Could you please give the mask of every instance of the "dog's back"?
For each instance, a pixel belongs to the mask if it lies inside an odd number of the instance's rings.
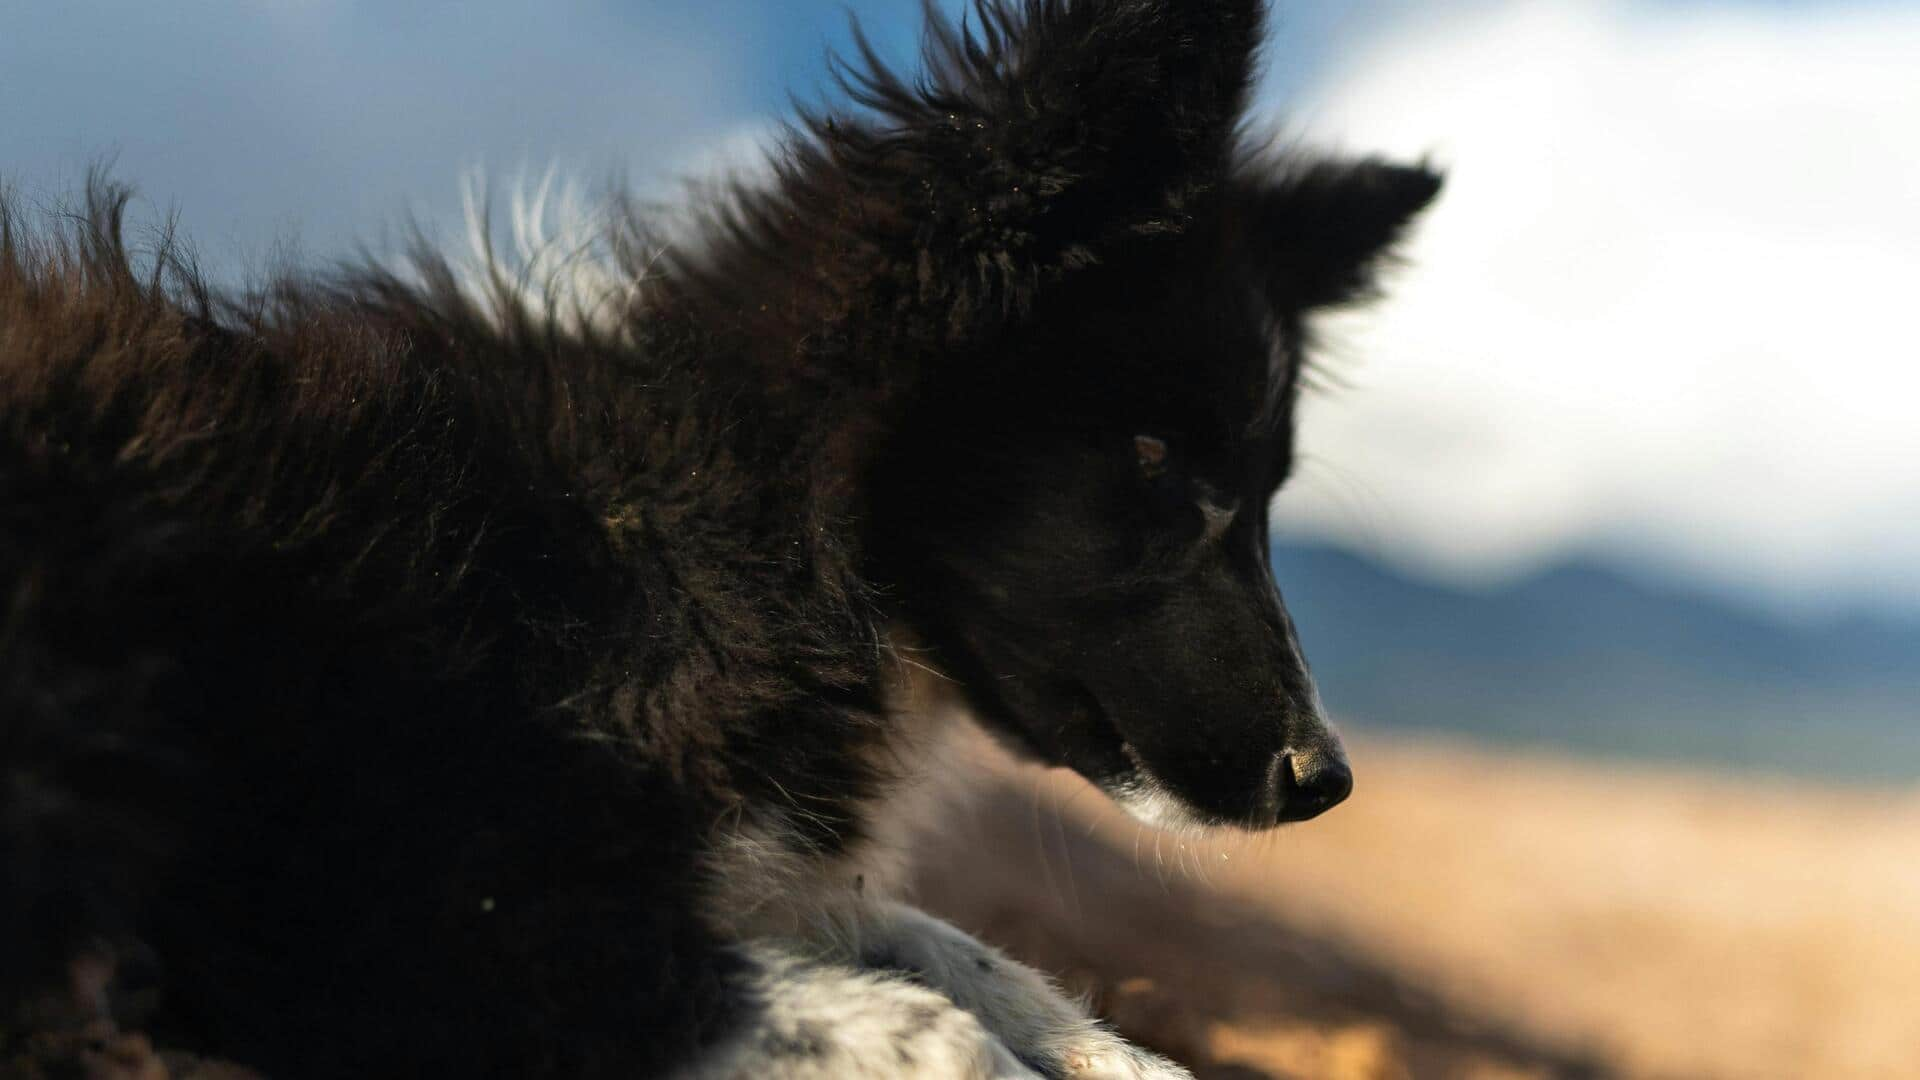
[[[806,529],[808,484],[779,482],[793,435],[765,427],[723,439],[701,381],[621,344],[519,326],[470,300],[450,276],[440,292],[368,271],[327,281],[284,280],[245,305],[222,304],[167,255],[143,268],[120,245],[122,193],[97,183],[87,215],[43,229],[11,216],[0,276],[0,671],[7,786],[0,790],[1,971],[17,1031],[103,1007],[90,991],[108,990],[112,1015],[180,1044],[216,1047],[248,1063],[320,1073],[442,1067],[478,1072],[638,1068],[672,1058],[720,1015],[728,959],[694,917],[706,834],[740,782],[710,756],[724,726],[777,712],[804,737],[789,767],[847,773],[843,714],[876,664],[871,642],[846,641],[848,588]],[[778,651],[785,677],[741,677]],[[656,1030],[643,1040],[624,1035],[638,1015]]]

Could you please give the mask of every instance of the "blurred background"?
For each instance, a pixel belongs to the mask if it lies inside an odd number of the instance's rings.
[[[927,873],[929,902],[1086,986],[1130,1029],[1222,1075],[1912,1076],[1920,1069],[1920,368],[1912,293],[1920,283],[1920,3],[1913,0],[1282,0],[1260,92],[1261,131],[1314,146],[1433,158],[1451,178],[1377,308],[1335,316],[1302,433],[1306,465],[1275,506],[1277,572],[1332,710],[1355,732],[1359,793],[1326,820],[1251,843],[1154,837],[1115,821],[1081,788],[998,761],[965,830],[939,842],[1010,873]],[[142,191],[147,221],[173,212],[213,276],[232,282],[291,250],[315,260],[386,249],[408,216],[460,243],[462,176],[627,182],[670,197],[677,178],[751,164],[791,101],[827,97],[826,50],[847,45],[850,11],[887,56],[910,63],[920,17],[915,0],[470,0],[395,4],[368,0],[0,0],[0,174],[29,204],[56,205],[103,156]]]

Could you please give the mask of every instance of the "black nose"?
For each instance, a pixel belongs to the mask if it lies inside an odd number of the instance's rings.
[[[1322,751],[1289,751],[1281,773],[1282,799],[1278,817],[1281,822],[1304,821],[1318,816],[1347,798],[1353,788],[1353,776],[1350,768],[1342,756]]]

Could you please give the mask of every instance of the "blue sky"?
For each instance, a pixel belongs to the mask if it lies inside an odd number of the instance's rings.
[[[456,177],[476,163],[500,172],[554,163],[591,174],[621,170],[641,181],[678,168],[704,141],[781,116],[792,93],[808,99],[828,92],[823,56],[848,43],[847,18],[855,15],[887,56],[910,61],[920,22],[918,0],[554,0],[472,0],[396,4],[382,0],[0,0],[10,32],[0,38],[0,171],[31,193],[56,194],[106,154],[154,204],[176,208],[212,264],[223,267],[294,233],[313,251],[336,252],[412,208],[443,220],[457,210]],[[1276,93],[1305,85],[1342,41],[1402,3],[1288,4],[1271,57],[1269,88]]]
[[[1282,529],[1345,542],[1439,577],[1488,579],[1594,549],[1798,610],[1864,605],[1920,613],[1920,441],[1905,404],[1920,398],[1905,296],[1920,267],[1920,2],[1618,0],[1282,2],[1262,98],[1292,134],[1330,145],[1436,156],[1454,170],[1449,193],[1416,242],[1392,304],[1334,328],[1335,362],[1355,390],[1313,405],[1304,435],[1313,466],[1277,509]],[[290,240],[317,257],[344,253],[412,213],[447,226],[457,218],[462,173],[559,170],[592,181],[618,172],[651,187],[765,131],[789,99],[826,93],[823,57],[857,14],[887,55],[909,59],[919,17],[912,0],[474,0],[398,3],[382,0],[0,0],[0,172],[28,201],[54,202],[104,156],[158,208],[173,208],[209,266],[230,274]]]
[[[57,196],[91,163],[109,155],[154,205],[177,209],[212,266],[230,267],[291,236],[321,254],[340,251],[411,210],[445,221],[457,211],[456,176],[476,164],[501,172],[556,163],[591,175],[619,171],[643,181],[677,169],[708,140],[781,116],[791,93],[808,99],[828,91],[823,56],[846,43],[848,15],[857,17],[888,56],[909,60],[920,20],[918,0],[472,0],[397,3],[373,0],[0,0],[9,33],[0,37],[0,174],[34,195]],[[1424,13],[1491,7],[1483,0],[1419,4],[1404,0],[1279,4],[1265,87],[1268,99],[1285,101],[1382,28]],[[1654,7],[1714,7],[1691,0],[1667,0]],[[1752,0],[1745,7],[1810,6]]]

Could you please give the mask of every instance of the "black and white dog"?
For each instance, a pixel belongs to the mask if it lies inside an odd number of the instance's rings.
[[[1265,505],[1290,472],[1294,406],[1313,313],[1367,295],[1375,266],[1440,184],[1426,168],[1249,151],[1239,130],[1263,22],[1260,0],[977,0],[963,28],[934,22],[917,79],[866,62],[844,70],[849,109],[803,117],[767,181],[735,190],[670,239],[635,209],[610,223],[596,250],[622,282],[587,305],[494,264],[476,281],[423,247],[409,267],[286,276],[242,297],[211,293],[172,250],[133,258],[121,238],[122,194],[96,183],[88,213],[40,225],[7,212],[0,286],[0,1062],[64,1023],[128,1031],[284,1076],[1169,1077],[1183,1070],[1116,1038],[1034,972],[888,896],[908,795],[941,768],[942,731],[965,713],[1039,760],[1077,770],[1147,821],[1264,828],[1321,814],[1352,785],[1268,570]]]

